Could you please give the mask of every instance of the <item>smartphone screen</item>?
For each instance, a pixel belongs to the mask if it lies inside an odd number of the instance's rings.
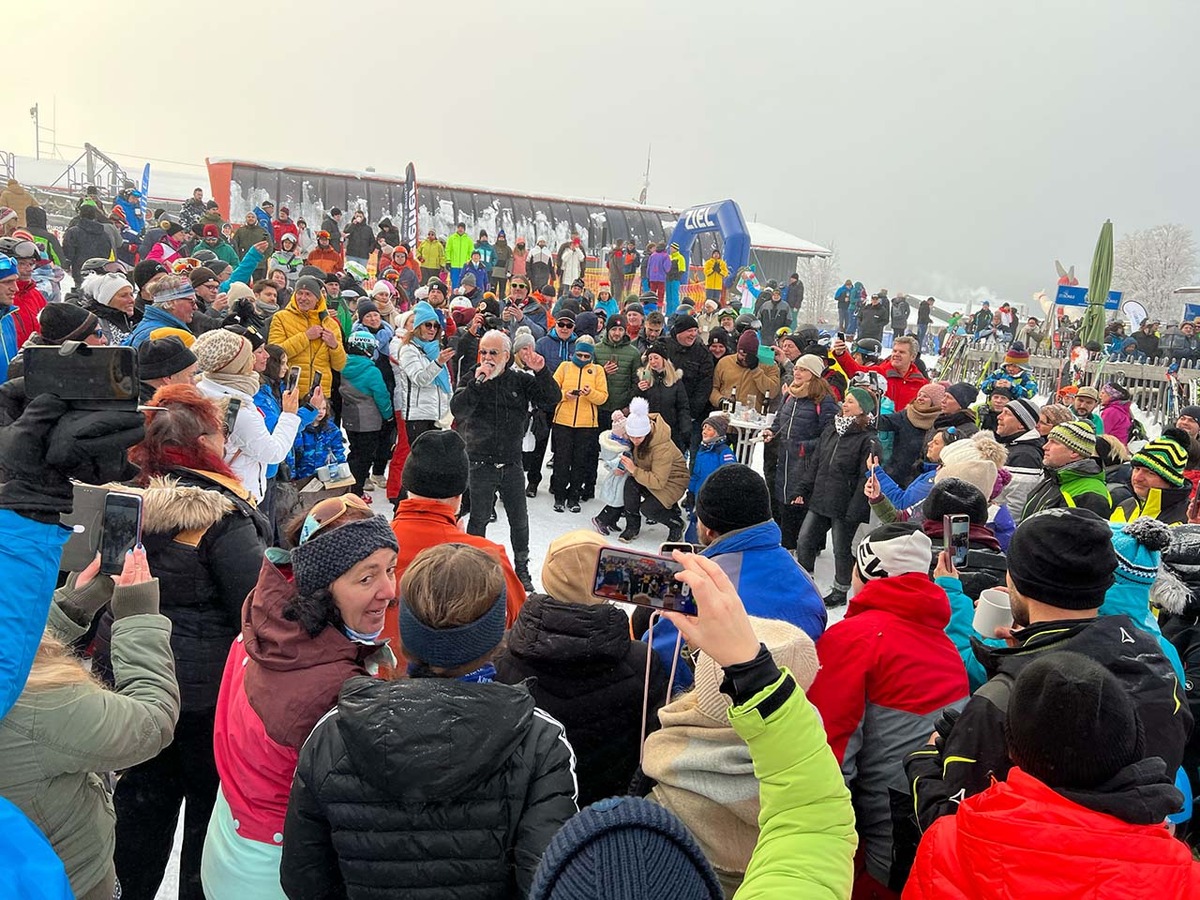
[[[953,564],[957,567],[965,565],[967,560],[969,549],[969,533],[970,519],[968,515],[961,514],[943,516],[944,540],[944,547],[950,551]]]
[[[236,397],[230,399],[227,405],[224,420],[225,436],[231,435],[234,430],[241,405],[241,399]]]
[[[660,545],[659,551],[662,556],[670,558],[672,551],[677,550],[686,553],[699,553],[701,548],[694,544],[687,542],[665,542]]]
[[[101,573],[117,576],[122,571],[126,554],[140,543],[142,526],[142,499],[139,495],[111,492],[105,497],[103,524],[100,544],[101,562]]]
[[[34,397],[44,393],[53,393],[65,400],[83,400],[137,402],[139,384],[137,376],[136,353],[133,348],[81,345],[68,355],[61,355],[59,347],[27,347],[22,350],[26,396]]]
[[[599,552],[593,590],[594,595],[603,599],[643,606],[654,609],[672,611],[695,616],[697,609],[688,586],[674,579],[673,575],[683,568],[673,560],[652,554],[612,548],[602,548]]]
[[[840,331],[836,333],[836,339],[844,343],[846,339],[846,335],[845,332],[840,332]]]
[[[290,366],[285,383],[285,393],[295,389],[300,378],[301,370],[300,366]]]

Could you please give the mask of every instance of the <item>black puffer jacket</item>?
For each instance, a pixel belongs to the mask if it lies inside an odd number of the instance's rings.
[[[102,223],[93,219],[84,218],[67,229],[64,235],[64,251],[73,279],[78,283],[81,279],[81,267],[89,258],[109,258],[115,247],[113,239]]]
[[[522,459],[522,440],[527,427],[530,405],[556,404],[562,399],[561,390],[546,366],[535,374],[517,370],[510,365],[502,374],[480,384],[474,377],[473,372],[464,372],[460,377],[460,385],[451,398],[451,407],[459,432],[463,436],[472,463],[520,463]]]
[[[352,222],[345,231],[345,255],[363,258],[367,257],[377,248],[375,235],[369,224],[365,222]]]
[[[609,604],[587,605],[559,601],[545,595],[530,595],[508,635],[506,645],[495,661],[499,680],[513,685],[532,677],[529,688],[539,706],[563,723],[576,754],[580,806],[625,793],[639,763],[642,709],[647,659],[651,662],[647,734],[659,727],[657,714],[666,699],[667,673],[657,654],[649,652],[648,645],[630,638],[629,619],[623,611]]]
[[[869,455],[880,455],[881,449],[875,430],[853,422],[844,435],[837,434],[836,419],[823,431],[815,453],[808,455],[797,493],[804,498],[808,510],[832,519],[839,519],[860,523],[868,521],[870,516],[869,505],[863,490],[866,479],[866,460]]]
[[[1162,608],[1158,621],[1162,633],[1176,648],[1184,668],[1186,695],[1193,717],[1200,720],[1200,525],[1183,524],[1171,528],[1171,544],[1161,555],[1162,569],[1151,593],[1152,602]],[[1194,729],[1185,749],[1184,767],[1192,784],[1194,795],[1200,792],[1200,729]]]
[[[709,407],[709,396],[711,392],[715,360],[705,344],[698,336],[691,346],[685,348],[673,335],[666,339],[670,361],[682,374],[682,382],[688,398],[691,416],[694,423],[702,422]]]
[[[560,725],[538,710],[527,686],[427,678],[386,681],[357,676],[344,684],[336,708],[317,724],[301,751],[287,810],[281,868],[281,884],[291,900],[339,897],[390,900],[397,897],[474,899],[526,897],[543,851],[557,830],[576,812],[573,754]]]
[[[167,479],[153,479],[143,493],[143,540],[151,572],[160,580],[160,610],[172,623],[171,643],[184,712],[214,710],[230,644],[240,632],[242,604],[256,584],[269,534],[265,519],[247,502],[245,490],[233,479],[228,486],[205,474],[180,468]],[[113,617],[106,612],[100,624],[95,664],[99,674],[112,673],[106,647]]]
[[[789,504],[798,496],[803,473],[809,455],[815,451],[821,436],[839,410],[839,405],[831,395],[819,403],[806,398],[796,398],[785,388],[783,401],[771,429],[779,456],[773,493],[779,502]]]
[[[663,372],[656,373],[647,366],[639,369],[634,394],[647,399],[650,413],[658,413],[671,429],[672,438],[679,447],[684,448],[688,446],[693,426],[688,396],[678,370],[667,371],[675,367],[668,361]],[[642,390],[639,383],[643,380],[650,381],[650,388]]]

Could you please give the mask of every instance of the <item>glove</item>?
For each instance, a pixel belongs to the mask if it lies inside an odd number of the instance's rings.
[[[131,480],[138,470],[128,461],[126,451],[144,438],[145,431],[143,415],[135,410],[104,410],[100,411],[69,411],[59,420],[50,437],[46,462],[66,477],[90,484],[101,484]]]
[[[57,523],[61,514],[72,510],[73,492],[68,477],[48,462],[52,433],[68,410],[66,402],[55,396],[46,394],[35,398],[14,421],[0,428],[0,463],[6,483],[0,486],[0,506],[41,522]]]
[[[747,355],[745,362],[745,367],[752,370],[758,367],[760,361],[756,353],[755,355]]]
[[[961,710],[947,707],[941,711],[935,723],[935,730],[938,736],[935,745],[939,751],[944,749],[945,742],[949,737],[954,725],[961,714]]]

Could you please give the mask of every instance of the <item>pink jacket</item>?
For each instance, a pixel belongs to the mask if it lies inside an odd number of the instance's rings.
[[[1128,443],[1132,422],[1132,416],[1129,401],[1114,401],[1100,408],[1099,414],[1106,434],[1112,435],[1123,443]]]

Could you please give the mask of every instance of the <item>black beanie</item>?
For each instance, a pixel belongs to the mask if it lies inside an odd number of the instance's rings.
[[[670,334],[675,336],[684,331],[699,327],[697,320],[691,315],[681,314],[675,316],[672,324]]]
[[[170,270],[160,261],[147,259],[140,262],[134,267],[133,274],[135,285],[139,292],[153,277],[159,274],[169,274]]]
[[[1113,778],[1120,770],[1140,760],[1144,754],[1144,730],[1128,690],[1116,676],[1086,655],[1065,651],[1041,654],[1023,669],[1012,687],[1005,724],[1008,753],[1013,762],[1026,772],[1054,789],[1081,789],[1098,787]]]
[[[73,303],[61,302],[53,302],[46,304],[38,315],[38,325],[41,338],[47,344],[61,344],[68,340],[81,341],[95,332],[99,321],[94,314]]]
[[[370,300],[360,300],[355,310],[358,323],[362,322],[364,317],[371,312],[379,313],[379,309],[376,303]]]
[[[138,375],[140,380],[147,381],[152,379],[168,377],[182,371],[197,362],[197,358],[180,338],[172,335],[167,337],[145,341],[138,347]]]
[[[963,479],[955,478],[947,478],[934,485],[924,503],[924,512],[926,519],[937,522],[942,521],[944,515],[967,514],[972,525],[986,525],[988,518],[988,503],[978,488]]]
[[[699,520],[708,528],[720,534],[764,523],[772,518],[770,495],[763,477],[749,466],[742,464],[728,464],[720,467],[705,480],[696,499],[696,512]]]
[[[947,387],[946,392],[952,396],[963,409],[967,409],[978,397],[978,388],[973,384],[965,382],[958,382]]]
[[[660,339],[653,342],[647,349],[647,356],[652,353],[659,356],[670,363],[670,357],[669,346],[664,340]]]
[[[189,281],[194,288],[202,285],[212,280],[217,280],[214,271],[206,266],[199,266],[191,271],[188,275]]]
[[[402,471],[402,487],[408,492],[431,499],[447,499],[466,493],[469,477],[469,461],[464,441],[456,431],[438,429],[425,432],[414,441]]]
[[[1023,520],[1012,537],[1007,554],[1008,572],[1016,589],[1022,594],[1054,607],[1074,610],[1097,609],[1103,604],[1106,592],[1113,585],[1118,561],[1108,523],[1093,512],[1079,508],[1058,508],[1044,511]]]

